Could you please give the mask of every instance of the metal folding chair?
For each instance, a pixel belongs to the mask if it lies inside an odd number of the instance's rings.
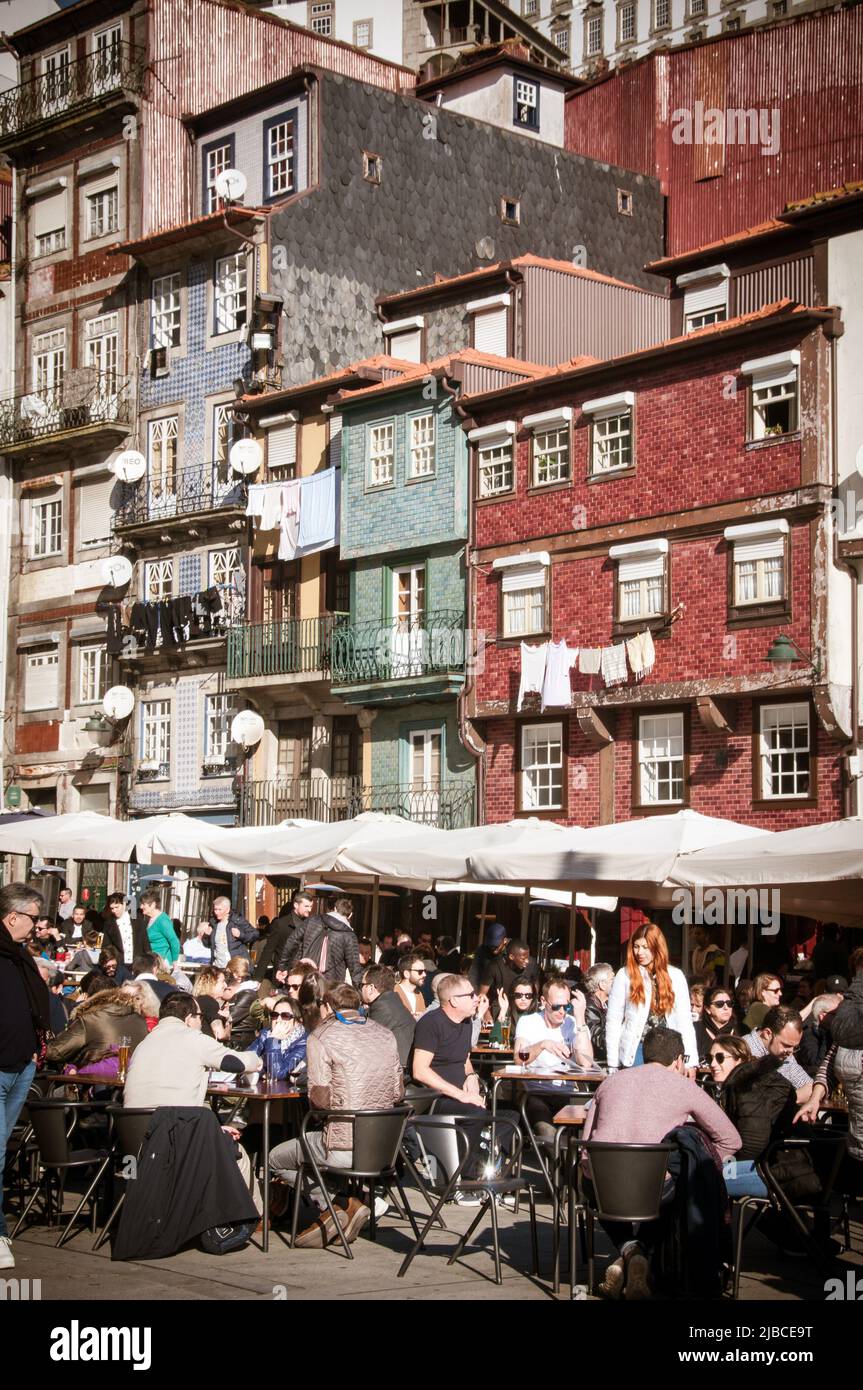
[[[124,1108],[118,1105],[111,1105],[107,1112],[113,1123],[114,1141],[112,1157],[121,1161],[120,1171],[115,1175],[125,1182],[129,1180],[131,1175],[124,1171],[128,1159],[137,1159],[156,1108]],[[100,1248],[105,1241],[126,1199],[125,1185],[120,1195],[97,1238],[93,1247],[94,1252]]]
[[[58,1249],[69,1238],[80,1214],[87,1202],[91,1201],[91,1225],[94,1235],[96,1227],[96,1191],[111,1161],[111,1151],[107,1149],[70,1149],[71,1128],[67,1133],[66,1113],[71,1110],[76,1118],[83,1111],[101,1107],[102,1103],[55,1100],[28,1101],[28,1110],[39,1152],[42,1176],[12,1231],[12,1238],[16,1236],[44,1188],[49,1226],[53,1224],[52,1176],[57,1180],[58,1192],[57,1216],[62,1215],[65,1181],[69,1171],[96,1167],[97,1171],[56,1243]]]

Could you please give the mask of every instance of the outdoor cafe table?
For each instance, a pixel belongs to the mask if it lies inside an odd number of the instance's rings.
[[[207,1086],[207,1095],[210,1099],[247,1100],[263,1104],[263,1128],[262,1151],[263,1166],[262,1189],[262,1249],[266,1253],[269,1242],[269,1201],[270,1109],[273,1102],[298,1102],[306,1099],[306,1093],[281,1082],[271,1082],[263,1078],[257,1086],[239,1086],[226,1083],[213,1083]],[[74,1085],[107,1087],[121,1092],[125,1082],[81,1071],[74,1074],[41,1074],[35,1079],[48,1081],[55,1085]]]
[[[561,1108],[553,1118],[553,1123],[556,1128],[554,1148],[555,1193],[558,1193],[557,1180],[561,1170],[560,1152],[562,1139],[566,1137],[567,1147],[562,1192],[568,1194],[568,1224],[571,1249],[573,1242],[573,1224],[576,1214],[576,1205],[571,1192],[573,1161],[573,1150],[577,1151],[577,1145],[573,1146],[572,1139],[579,1137],[587,1115],[586,1107],[577,1105],[568,1105]],[[554,1223],[553,1236],[553,1290],[556,1295],[559,1291],[560,1235],[560,1195],[555,1195],[553,1216]]]

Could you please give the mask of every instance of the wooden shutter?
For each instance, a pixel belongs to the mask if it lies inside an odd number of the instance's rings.
[[[81,547],[107,543],[110,539],[113,511],[111,503],[112,492],[116,484],[113,476],[82,484],[79,490],[79,523],[80,543]]]
[[[330,415],[328,451],[328,466],[334,468],[341,467],[342,459],[342,416],[338,414]]]

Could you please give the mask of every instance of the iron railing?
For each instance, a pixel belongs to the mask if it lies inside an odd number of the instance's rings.
[[[464,614],[456,610],[436,610],[412,619],[395,619],[384,622],[369,621],[357,624],[342,624],[333,631],[331,672],[334,685],[397,680],[459,670],[464,667],[465,655]]]
[[[231,474],[223,460],[218,460],[207,464],[158,472],[151,469],[136,483],[125,485],[120,503],[114,513],[113,524],[114,530],[155,521],[162,521],[178,516],[198,515],[212,511],[234,509],[245,511],[248,497],[248,482]]]
[[[222,807],[235,807],[237,799],[233,780],[227,780],[204,787],[193,787],[187,790],[177,789],[171,786],[146,789],[142,786],[136,786],[129,794],[128,808],[133,811],[159,811],[168,812],[189,808]]]
[[[232,627],[228,634],[228,677],[234,679],[322,672],[329,670],[332,637],[337,625],[349,617],[341,613],[305,619],[290,619],[265,623],[243,624]]]
[[[37,390],[0,400],[0,451],[11,446],[33,442],[74,431],[105,425],[131,426],[132,406],[129,379],[120,379],[112,374],[95,374],[85,368],[67,373],[60,385]]]
[[[290,818],[305,818],[330,822],[352,818],[362,812],[373,811],[399,816],[418,824],[451,829],[468,827],[475,823],[475,799],[473,786],[445,785],[440,787],[412,788],[399,784],[363,786],[360,778],[314,776],[305,779],[252,781],[241,784],[239,796],[239,821],[247,825],[271,825]]]
[[[57,66],[0,95],[0,141],[22,133],[32,127],[61,118],[118,91],[142,92],[146,67],[145,51],[127,44],[119,44],[63,66]]]

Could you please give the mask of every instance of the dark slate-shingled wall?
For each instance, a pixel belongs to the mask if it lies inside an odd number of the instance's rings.
[[[666,283],[644,273],[641,266],[663,254],[664,203],[657,180],[590,160],[474,120],[332,74],[320,74],[320,186],[272,213],[269,233],[273,250],[281,243],[285,252],[273,259],[273,287],[283,295],[286,311],[284,346],[285,384],[299,384],[383,348],[374,298],[431,281],[436,273],[455,275],[487,263],[477,254],[477,242],[490,237],[495,262],[527,252],[570,260],[577,245],[586,247],[588,267],[663,292]],[[363,150],[383,156],[383,183],[376,187],[363,179]],[[521,226],[511,228],[500,221],[501,196],[521,199]],[[617,210],[617,187],[633,192],[634,215],[624,217]],[[429,116],[437,122],[436,138],[428,140]]]

